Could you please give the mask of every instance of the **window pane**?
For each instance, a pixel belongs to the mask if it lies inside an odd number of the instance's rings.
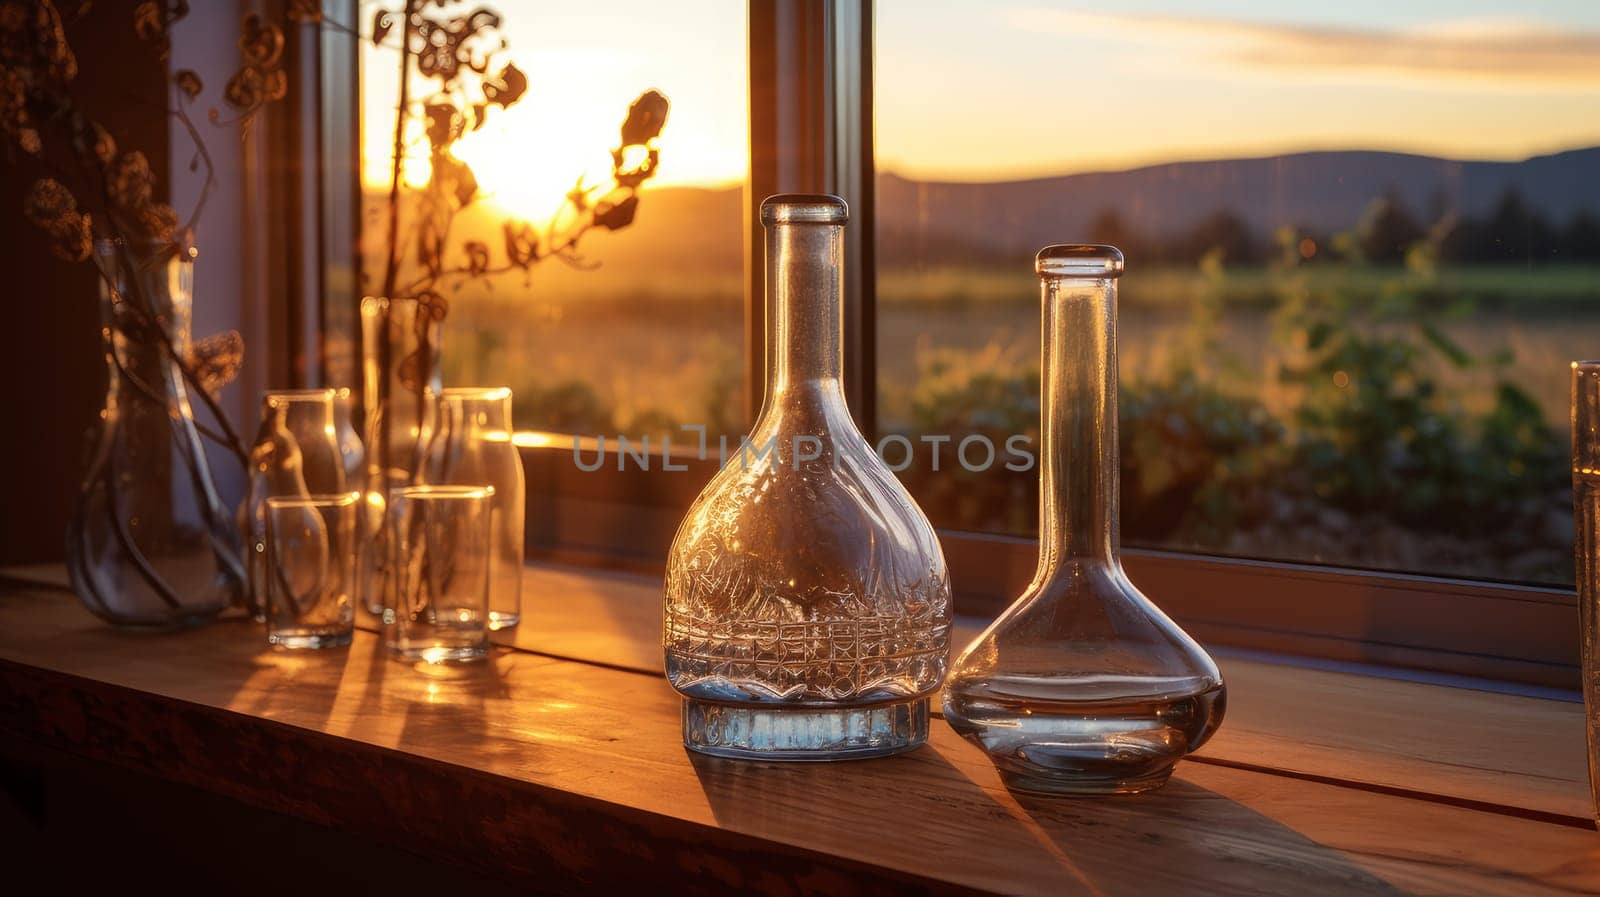
[[[876,111],[880,430],[911,435],[1036,434],[1039,307],[1031,254],[1049,242],[1113,242],[1128,254],[1120,297],[1122,528],[1127,545],[1541,583],[1572,582],[1567,463],[1567,361],[1600,354],[1600,82],[1600,6],[1551,2],[1520,6],[1514,22],[1488,2],[1349,3],[1298,8],[1241,0],[1194,5],[1155,0],[1115,8],[1059,3],[882,3],[877,6]],[[939,526],[1030,534],[1036,525],[1036,472],[961,471],[946,443],[937,474],[925,441],[904,477]]]
[[[738,432],[743,368],[742,186],[748,167],[746,29],[741,6],[710,2],[673,4],[670,9],[637,0],[619,0],[599,6],[501,0],[499,30],[482,34],[480,47],[496,51],[487,70],[491,78],[509,61],[527,76],[527,93],[509,107],[486,106],[476,76],[467,72],[445,96],[438,81],[413,72],[402,174],[399,295],[413,292],[427,271],[415,252],[422,234],[421,202],[431,170],[428,105],[442,100],[457,107],[465,131],[451,151],[477,181],[477,195],[450,220],[441,267],[448,271],[474,265],[472,242],[482,246],[490,276],[447,273],[433,285],[450,303],[444,331],[443,375],[447,384],[512,386],[518,430],[637,436],[675,431],[679,424],[705,424],[713,432]],[[399,81],[397,49],[363,43],[363,291],[382,293],[389,245],[388,204]],[[631,224],[587,230],[571,254],[550,255],[584,218],[567,200],[576,183],[597,188],[586,197],[591,209],[607,201],[620,129],[633,100],[653,88],[670,98],[670,114],[659,138],[659,166],[642,187]],[[510,265],[507,226],[523,241],[515,251],[539,257],[524,269]],[[621,162],[630,172],[646,162],[644,150],[632,147]],[[424,11],[439,22],[466,13],[466,7]]]

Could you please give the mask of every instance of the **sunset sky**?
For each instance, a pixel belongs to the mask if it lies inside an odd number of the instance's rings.
[[[1127,0],[1114,6],[1034,0],[880,0],[878,7],[877,152],[879,168],[930,179],[987,180],[1131,167],[1154,162],[1337,148],[1394,149],[1455,157],[1506,159],[1600,143],[1600,3],[1584,0],[1522,4],[1508,17],[1506,4],[1487,0],[1348,0],[1299,6],[1258,0]],[[673,99],[658,185],[736,183],[746,172],[745,4],[736,0],[670,3],[612,0],[601,6],[501,0],[512,57],[531,76],[530,96],[461,144],[460,152],[502,204],[531,215],[555,201],[581,170],[601,178],[628,102],[644,88],[658,87]],[[390,52],[367,50],[369,98],[394,87]],[[368,140],[367,178],[382,182],[388,147]],[[367,129],[380,135],[393,126],[382,102],[368,102]]]
[[[878,159],[880,167],[925,177],[982,180],[1132,166],[1159,161],[1267,154],[1304,149],[1365,148],[1404,150],[1464,158],[1512,158],[1600,142],[1600,4],[1589,0],[1518,4],[1515,19],[1503,15],[1510,5],[1486,0],[1355,0],[1310,4],[1233,0],[1190,3],[1129,0],[1113,4],[885,0],[878,5]]]
[[[534,0],[495,0],[511,48],[504,56],[529,75],[529,93],[511,109],[494,111],[483,129],[462,139],[457,154],[473,168],[483,188],[499,203],[526,217],[539,218],[553,211],[577,175],[585,172],[592,182],[610,174],[610,154],[630,103],[645,90],[658,87],[672,100],[657,186],[737,183],[747,172],[748,119],[745,4],[740,0],[674,0],[670,4],[624,0],[585,5]],[[363,54],[366,101],[365,179],[370,183],[387,183],[397,75],[396,51],[367,46]]]

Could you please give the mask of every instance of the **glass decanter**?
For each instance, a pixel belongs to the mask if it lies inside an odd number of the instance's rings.
[[[1007,785],[1020,791],[1070,794],[1135,793],[1164,785],[1178,759],[1203,744],[1221,723],[1226,693],[1219,670],[1206,652],[1129,582],[1119,558],[1116,324],[1116,284],[1124,265],[1122,254],[1110,245],[1057,245],[1040,250],[1035,265],[1042,282],[1042,333],[1040,558],[1035,577],[1024,592],[956,661],[942,701],[951,727],[989,753]]]
[[[512,391],[506,387],[447,387],[438,396],[437,428],[433,436],[426,471],[427,482],[435,484],[492,486],[492,544],[488,628],[496,631],[519,625],[521,605],[521,581],[524,557],[525,481],[521,458],[512,440]]]
[[[683,741],[694,751],[735,758],[817,760],[880,756],[915,748],[927,738],[929,698],[942,682],[947,660],[951,608],[949,583],[941,550],[927,518],[855,428],[842,390],[842,246],[848,206],[834,196],[779,195],[761,205],[766,239],[767,367],[764,404],[751,433],[692,505],[671,546],[665,580],[664,648],[667,677],[683,698]]]

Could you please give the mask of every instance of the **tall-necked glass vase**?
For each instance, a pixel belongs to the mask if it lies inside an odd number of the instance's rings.
[[[115,624],[146,627],[172,627],[207,621],[241,599],[245,580],[238,531],[219,494],[194,418],[188,385],[176,360],[190,352],[193,249],[166,244],[130,248],[101,240],[94,251],[102,275],[101,316],[108,381],[105,403],[94,435],[94,447],[67,536],[67,558],[73,589],[92,612]]]
[[[1042,282],[1042,332],[1040,558],[1035,577],[1024,592],[956,661],[942,699],[949,724],[988,753],[1008,786],[1021,791],[1068,794],[1135,793],[1164,785],[1178,759],[1207,740],[1221,722],[1225,705],[1224,681],[1211,657],[1128,580],[1119,557],[1116,323],[1116,286],[1125,262],[1117,248],[1099,245],[1057,245],[1040,250],[1035,265]]]
[[[362,435],[367,469],[362,517],[358,524],[364,542],[357,582],[362,602],[370,613],[381,616],[392,604],[395,579],[387,544],[390,528],[387,510],[391,491],[423,483],[422,473],[436,421],[437,406],[433,397],[441,388],[441,325],[446,307],[442,297],[421,298],[364,298],[361,307],[363,350],[363,401],[366,417]]]
[[[783,195],[767,199],[760,210],[766,238],[766,392],[763,407],[747,440],[695,500],[670,549],[665,580],[665,667],[670,682],[683,698],[683,738],[691,750],[726,757],[783,760],[827,760],[880,756],[912,749],[927,739],[930,697],[944,679],[950,624],[950,587],[941,548],[926,517],[857,431],[842,389],[842,246],[848,208],[837,196]]]

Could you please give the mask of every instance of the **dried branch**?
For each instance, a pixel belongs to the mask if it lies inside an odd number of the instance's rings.
[[[401,79],[392,151],[382,294],[395,299],[434,293],[444,278],[457,285],[530,268],[549,257],[585,271],[597,267],[576,253],[578,242],[592,229],[618,230],[631,224],[638,205],[638,188],[655,174],[659,158],[655,143],[665,123],[669,104],[659,91],[646,91],[632,104],[621,127],[609,185],[585,187],[581,180],[553,213],[540,239],[527,225],[512,226],[509,221],[505,261],[496,264],[483,240],[471,240],[455,249],[449,243],[454,216],[477,197],[477,180],[468,166],[454,155],[454,146],[465,134],[482,128],[492,107],[507,108],[521,100],[528,88],[528,77],[511,62],[496,68],[494,58],[506,44],[493,38],[502,21],[496,12],[483,7],[466,14],[436,19],[414,0],[408,0],[402,15],[379,9],[373,17],[372,43],[381,46],[399,32]],[[405,132],[412,121],[420,121],[428,145],[429,181],[418,192],[415,223],[410,232],[402,234],[403,168],[409,155]],[[411,93],[412,61],[415,73],[435,83],[432,94],[417,100]],[[416,274],[402,278],[408,247],[414,247]],[[465,264],[444,265],[445,253],[465,255]],[[561,221],[575,214],[577,225],[562,230]]]
[[[174,95],[174,104],[169,113],[181,123],[192,142],[205,171],[203,184],[195,206],[184,226],[184,230],[192,232],[197,225],[216,183],[214,162],[204,141],[184,107],[182,98]]]
[[[388,229],[387,254],[382,296],[392,297],[399,266],[399,245],[398,236],[399,202],[403,169],[404,135],[409,92],[410,46],[405,34],[416,8],[417,0],[407,0],[404,10],[399,65],[399,97],[393,141],[393,154],[388,209]],[[374,21],[381,26],[385,14],[381,10]],[[381,35],[374,35],[374,42],[381,41]]]

